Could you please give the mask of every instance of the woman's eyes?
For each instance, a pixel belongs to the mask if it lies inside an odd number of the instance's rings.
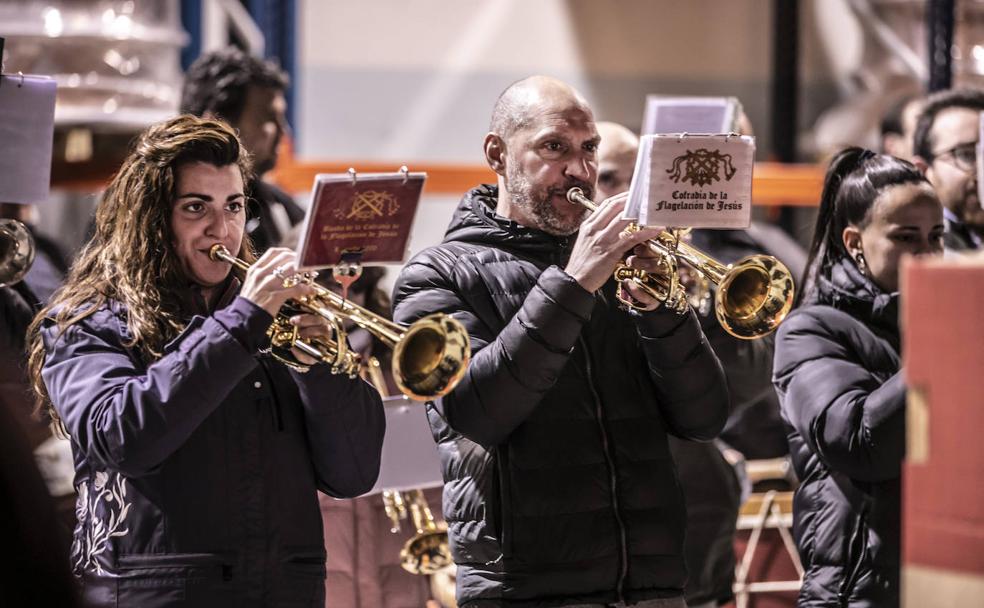
[[[189,202],[184,205],[183,208],[186,212],[193,214],[202,214],[205,210],[205,203],[201,202]],[[226,210],[233,213],[238,213],[242,211],[245,206],[243,201],[239,200],[234,200],[226,204]]]

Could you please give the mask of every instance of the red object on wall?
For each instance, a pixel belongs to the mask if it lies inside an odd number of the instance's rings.
[[[984,261],[979,265],[940,260],[911,262],[903,271],[902,322],[904,371],[909,389],[907,413],[907,459],[903,469],[903,573],[910,578],[902,589],[911,591],[905,605],[912,605],[918,589],[907,587],[917,579],[936,586],[933,597],[939,599],[940,576],[931,583],[926,572],[951,574],[962,581],[984,580],[984,558]]]

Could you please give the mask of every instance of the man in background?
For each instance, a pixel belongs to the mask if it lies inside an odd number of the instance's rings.
[[[937,93],[929,97],[918,121],[913,141],[914,161],[933,186],[943,206],[945,227],[944,244],[946,252],[965,252],[981,249],[984,230],[984,215],[978,193],[976,149],[979,137],[979,117],[984,108],[984,91],[977,89],[953,89]]]
[[[881,147],[882,152],[911,162],[913,153],[913,139],[918,119],[926,99],[919,95],[907,95],[895,103],[884,116],[880,125]]]
[[[288,75],[274,64],[251,56],[234,46],[200,56],[188,70],[183,89],[180,111],[198,116],[224,120],[237,130],[244,146],[252,156],[255,177],[247,186],[250,203],[246,230],[258,255],[280,242],[292,227],[303,219],[305,213],[288,195],[262,178],[276,166],[278,149],[282,137],[290,132],[286,117],[287,104],[284,94],[289,85]]]

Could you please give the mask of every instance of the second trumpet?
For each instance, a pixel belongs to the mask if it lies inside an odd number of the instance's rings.
[[[791,310],[794,297],[793,277],[784,264],[774,257],[766,255],[749,256],[732,265],[725,265],[667,231],[662,232],[645,243],[660,256],[664,271],[655,275],[623,264],[615,269],[615,280],[633,282],[670,307],[686,307],[686,294],[677,274],[677,262],[684,262],[717,287],[715,306],[716,317],[725,331],[738,338],[751,339],[763,337],[774,331]],[[586,197],[580,188],[571,188],[567,193],[567,199],[572,203],[581,205],[594,212],[598,205]]]
[[[405,327],[354,304],[329,289],[315,283],[312,276],[296,275],[295,280],[315,288],[315,295],[287,301],[268,331],[274,356],[288,366],[299,369],[306,367],[292,357],[291,350],[295,348],[314,358],[331,365],[334,372],[356,376],[361,363],[360,355],[348,349],[344,322],[348,321],[372,334],[393,350],[393,377],[401,392],[410,398],[419,401],[435,399],[451,391],[464,374],[470,358],[469,336],[461,323],[446,314],[438,313],[427,316]],[[332,325],[332,335],[317,339],[302,340],[289,321],[290,317],[301,313],[314,314],[324,318]],[[213,260],[227,262],[245,271],[251,265],[235,256],[219,243],[210,248],[210,256]]]

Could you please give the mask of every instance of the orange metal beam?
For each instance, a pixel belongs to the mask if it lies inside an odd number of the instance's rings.
[[[755,205],[772,206],[782,205],[813,206],[818,205],[823,181],[823,168],[813,165],[798,165],[762,162],[755,165],[753,181],[753,201]],[[394,164],[385,164],[377,162],[280,162],[271,177],[274,182],[288,192],[309,191],[316,175],[320,173],[345,173],[351,166],[360,172],[390,172],[400,169]],[[485,166],[425,163],[409,165],[412,171],[423,171],[427,173],[426,192],[432,194],[460,195],[481,183],[493,183],[496,178],[495,174]]]

